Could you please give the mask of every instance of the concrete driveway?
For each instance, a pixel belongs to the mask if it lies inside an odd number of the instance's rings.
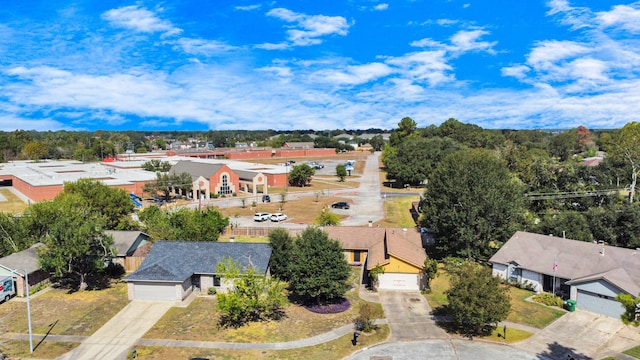
[[[389,341],[410,341],[424,339],[448,339],[448,335],[440,328],[436,325],[429,306],[423,295],[417,291],[399,291],[379,290],[380,299],[391,330]]]
[[[621,352],[640,343],[640,329],[625,325],[618,319],[585,311],[578,310],[566,314],[528,339],[512,346],[532,352],[545,355],[549,358],[566,359],[569,354],[577,359],[601,358]]]
[[[79,347],[57,359],[62,360],[95,360],[102,359],[106,360],[121,359],[126,359],[128,349],[152,327],[174,304],[173,302],[132,301],[109,321],[91,336],[81,343]]]

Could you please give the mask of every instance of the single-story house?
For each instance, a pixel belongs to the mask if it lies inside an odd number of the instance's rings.
[[[347,261],[353,265],[364,265],[365,270],[363,278],[363,282],[368,282],[368,272],[379,264],[383,267],[384,273],[378,276],[378,289],[399,290],[421,290],[426,284],[422,272],[426,255],[419,230],[414,228],[349,227],[325,227],[324,229],[330,238],[337,240],[342,244]]]
[[[614,299],[618,294],[625,293],[637,297],[640,293],[640,251],[606,245],[602,243],[586,242],[545,235],[518,231],[512,236],[490,260],[494,275],[510,281],[530,285],[534,290],[552,292],[565,298],[576,300],[578,308],[618,318],[624,311],[622,305]]]
[[[238,263],[243,270],[252,267],[260,274],[269,275],[269,270],[268,266],[272,250],[270,244],[262,243],[208,242],[174,241],[159,241],[154,244],[149,253],[138,269],[124,279],[128,286],[128,295],[130,300],[177,301],[182,301],[194,291],[205,290],[214,287],[223,292],[229,285],[229,281],[216,272],[217,265],[226,258],[230,258]]]
[[[17,296],[26,296],[26,285],[25,278],[28,274],[29,286],[33,287],[49,279],[51,274],[43,270],[39,267],[37,249],[45,245],[41,243],[37,243],[28,249],[0,258],[0,278],[6,276],[12,276],[16,282]],[[19,276],[14,273],[13,271],[17,272]]]
[[[113,246],[116,252],[115,257],[113,260],[115,263],[119,264],[128,272],[135,271],[140,264],[139,256],[135,256],[137,250],[152,242],[150,240],[150,235],[140,231],[118,231],[108,230],[104,232],[113,238]]]

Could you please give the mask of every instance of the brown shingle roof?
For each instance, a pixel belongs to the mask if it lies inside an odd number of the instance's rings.
[[[393,256],[419,268],[423,268],[426,254],[422,246],[421,235],[417,229],[362,227],[325,227],[324,229],[330,238],[337,240],[340,242],[345,250],[368,250],[367,268],[370,269],[379,264],[382,265],[389,263],[388,255]]]
[[[507,264],[514,261],[522,268],[546,275],[554,275],[553,266],[555,260],[558,266],[555,276],[571,280],[571,283],[575,283],[598,279],[605,279],[622,290],[636,296],[640,291],[640,251],[636,250],[598,244],[545,235],[523,232],[516,232],[490,260],[492,263]]]

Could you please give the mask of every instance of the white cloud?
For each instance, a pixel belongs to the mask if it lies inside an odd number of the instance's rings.
[[[292,46],[288,43],[284,42],[280,43],[265,43],[254,45],[255,49],[256,48],[267,50],[281,50],[286,49],[291,47]]]
[[[640,33],[640,10],[631,6],[625,5],[617,5],[610,11],[597,13],[596,15],[601,24],[606,27],[618,27],[632,33]]]
[[[503,67],[501,70],[501,74],[504,76],[509,76],[514,77],[521,80],[525,78],[527,73],[531,70],[531,68],[527,66],[523,65],[515,65],[517,66]]]
[[[241,6],[236,6],[235,8],[236,10],[247,11],[257,10],[257,9],[261,8],[261,5],[259,4],[253,4],[255,5]]]
[[[435,23],[441,26],[450,26],[459,23],[459,20],[450,19],[443,18],[441,19],[437,19]]]
[[[183,49],[183,51],[189,54],[200,55],[204,55],[208,56],[230,51],[238,49],[237,47],[219,41],[213,40],[194,39],[186,38],[181,38],[177,40],[177,44]]]
[[[290,23],[294,23],[294,28],[287,30],[288,39],[294,46],[305,46],[316,45],[322,43],[321,37],[329,35],[346,35],[349,29],[349,25],[344,17],[338,16],[310,15],[296,13],[287,9],[281,8],[276,8],[269,11],[267,15],[277,18]]]
[[[417,40],[410,43],[410,46],[414,47],[431,48],[446,48],[446,45],[440,42],[434,40],[430,38],[422,38],[424,39]]]
[[[553,67],[558,62],[573,58],[580,55],[587,54],[593,50],[586,44],[570,41],[560,41],[550,40],[537,43],[527,58],[527,63],[537,70],[547,70]]]
[[[110,22],[113,26],[125,28],[139,32],[150,33],[162,32],[164,36],[169,36],[179,34],[182,30],[172,25],[171,22],[163,20],[157,17],[155,13],[136,5],[128,6],[109,10],[102,14],[102,18]]]
[[[412,79],[417,82],[426,83],[431,86],[438,85],[442,83],[451,81],[455,78],[450,73],[452,68],[447,62],[445,50],[437,51],[426,51],[410,53],[400,57],[390,57],[384,62],[398,67],[400,72],[404,77]]]
[[[382,63],[371,63],[357,66],[349,66],[343,70],[329,70],[321,71],[315,74],[315,77],[318,81],[331,83],[339,85],[356,85],[366,83],[386,76],[392,73],[393,71],[390,67]]]
[[[452,50],[456,52],[483,51],[492,54],[496,52],[493,49],[497,42],[478,41],[483,36],[490,33],[481,29],[477,29],[475,30],[463,30],[459,31],[451,37]]]
[[[379,11],[383,11],[388,9],[389,7],[390,6],[386,3],[382,3],[374,6],[374,10]]]

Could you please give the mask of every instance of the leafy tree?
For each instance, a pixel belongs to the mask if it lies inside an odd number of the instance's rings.
[[[289,281],[291,272],[291,265],[295,256],[294,252],[295,250],[293,239],[287,230],[283,228],[277,228],[269,232],[268,238],[272,248],[272,253],[269,265],[270,267],[271,275],[276,277],[284,281]]]
[[[640,326],[640,315],[637,310],[640,309],[640,297],[635,297],[631,295],[622,293],[617,295],[615,299],[620,302],[621,302],[625,310],[625,311],[621,316],[622,321],[627,325],[631,324],[635,326]]]
[[[626,204],[621,207],[617,213],[616,224],[616,239],[614,245],[621,246],[633,249],[640,247],[640,207],[636,204]]]
[[[167,212],[156,206],[150,206],[152,207],[143,208],[139,213],[139,219],[144,225],[144,231],[154,240],[165,240],[178,239],[175,229],[170,222],[169,217]]]
[[[145,183],[142,191],[153,194],[162,193],[165,199],[169,199],[172,191],[185,192],[191,189],[193,180],[188,172],[178,173],[168,172],[170,173],[156,172],[156,181],[154,182]]]
[[[384,137],[383,139],[382,135],[374,135],[369,141],[369,143],[375,151],[381,151],[383,148],[385,144]]]
[[[409,137],[399,144],[394,148],[387,147],[383,152],[382,161],[385,166],[387,173],[387,179],[397,181],[401,184],[421,185],[438,164],[445,156],[461,149],[463,147],[454,140],[437,138]]]
[[[25,217],[19,217],[0,212],[0,258],[23,250],[34,244],[29,240],[29,229],[26,225]]]
[[[436,278],[438,273],[438,261],[427,256],[425,259],[424,264],[423,270],[422,270],[424,275],[427,280],[427,288],[430,288],[431,279],[432,280]]]
[[[492,151],[477,149],[475,150],[459,151],[448,156],[440,163],[431,175],[429,183],[424,195],[425,199],[422,206],[421,226],[433,229],[438,240],[437,249],[445,256],[458,256],[479,259],[489,258],[513,233],[520,223],[523,212],[523,193],[521,183],[510,174],[504,163],[498,160]]]
[[[390,136],[390,143],[392,146],[396,146],[403,142],[405,138],[409,136],[416,135],[417,124],[414,120],[409,117],[405,117],[398,123],[398,127]]]
[[[290,290],[302,303],[314,303],[321,304],[333,302],[342,298],[350,286],[347,282],[350,274],[350,269],[344,256],[342,247],[338,241],[329,238],[327,233],[316,227],[309,227],[296,237],[295,246],[295,257],[292,263],[290,283]]]
[[[44,158],[48,154],[47,144],[41,141],[32,141],[24,145],[22,151],[28,159],[36,161]]]
[[[172,167],[171,163],[167,161],[163,161],[156,159],[152,159],[142,164],[141,168],[148,171],[159,172],[168,172],[171,168]]]
[[[36,216],[41,212],[49,213],[50,220],[46,234],[42,239],[46,247],[39,252],[39,262],[43,269],[54,272],[57,277],[72,278],[78,281],[80,290],[87,288],[87,278],[103,269],[106,261],[114,255],[111,248],[113,240],[103,232],[104,218],[91,211],[85,199],[77,194],[62,193],[52,201],[39,203],[32,205],[33,211]]]
[[[258,274],[253,268],[246,269],[244,272],[240,272],[239,265],[229,259],[220,263],[215,271],[225,279],[233,279],[233,287],[226,293],[218,293],[216,307],[220,314],[220,322],[221,326],[238,327],[250,322],[280,319],[284,314],[283,309],[287,302],[287,296],[285,285],[278,280]]]
[[[340,217],[336,214],[330,211],[326,210],[326,212],[323,208],[323,210],[318,216],[315,221],[317,225],[322,226],[335,226],[340,224]]]
[[[591,242],[593,238],[586,219],[581,212],[574,211],[562,211],[558,212],[554,212],[544,216],[537,228],[536,232],[544,234],[552,234],[556,236],[564,237],[576,240],[586,241]]]
[[[347,173],[346,166],[343,164],[338,164],[336,167],[336,174],[338,177],[340,182],[344,182],[347,175]]]
[[[629,187],[630,194],[629,199],[629,203],[633,203],[636,189],[638,175],[640,172],[640,123],[635,122],[631,122],[626,124],[623,128],[614,132],[611,136],[602,136],[606,146],[607,156],[614,160],[623,161],[627,164],[631,177]]]
[[[63,193],[80,195],[85,200],[90,211],[103,217],[106,230],[126,230],[135,228],[131,221],[129,215],[134,211],[134,206],[130,199],[129,195],[125,190],[108,186],[99,181],[91,179],[80,179],[75,182],[65,183]]]
[[[563,161],[568,160],[571,156],[579,151],[578,135],[576,129],[570,129],[572,130],[565,131],[557,135],[552,138],[549,145],[551,154],[556,157]]]
[[[229,224],[229,218],[222,216],[215,208],[207,208],[201,211],[196,209],[181,208],[176,211],[168,211],[162,210],[156,207],[151,207],[141,212],[140,219],[144,224],[149,234],[156,240],[173,240],[196,241],[217,241],[220,235]]]
[[[315,173],[315,169],[310,166],[306,164],[299,165],[293,166],[291,170],[288,175],[288,181],[290,185],[294,186],[303,187],[308,185],[311,181],[312,177]]]
[[[501,286],[498,278],[492,276],[490,270],[475,264],[465,266],[461,272],[463,276],[453,276],[451,280],[451,286],[447,293],[448,304],[447,309],[457,326],[464,331],[473,334],[480,334],[486,324],[491,324],[494,328],[498,323],[506,318],[510,310],[510,299],[507,293],[509,289]]]

